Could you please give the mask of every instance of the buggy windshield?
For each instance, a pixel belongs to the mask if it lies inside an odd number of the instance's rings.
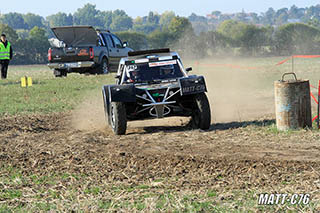
[[[158,81],[183,77],[183,73],[180,68],[178,63],[177,60],[172,60],[170,61],[163,61],[146,63],[130,65],[127,66],[127,75],[125,80],[128,82],[137,82],[135,83],[143,82]]]

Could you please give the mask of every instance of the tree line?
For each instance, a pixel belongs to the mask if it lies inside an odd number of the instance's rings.
[[[50,27],[57,26],[82,25],[91,25],[99,29],[109,29],[114,32],[124,41],[128,41],[130,47],[136,50],[169,47],[173,48],[183,55],[191,57],[221,56],[225,55],[244,56],[258,56],[304,54],[320,53],[320,5],[304,8],[298,8],[293,6],[289,9],[282,9],[275,11],[271,8],[265,13],[257,14],[244,12],[232,14],[224,14],[216,10],[206,16],[199,16],[192,14],[188,17],[179,17],[173,11],[168,11],[161,14],[151,12],[146,16],[133,19],[122,10],[108,11],[99,11],[94,4],[86,4],[73,14],[59,13],[44,18],[38,15],[29,13],[28,14],[10,13],[0,15],[0,31],[6,34],[13,45],[15,54],[13,64],[20,64],[47,63],[48,38],[53,37]]]
[[[248,24],[252,24],[260,26],[270,26],[277,27],[281,26],[285,24],[294,23],[303,23],[312,25],[318,27],[320,26],[320,4],[315,5],[317,6],[312,6],[304,8],[299,8],[294,5],[289,8],[282,8],[278,10],[274,10],[273,8],[270,8],[265,12],[259,14],[252,12],[247,12],[243,11],[236,13],[223,13],[219,11],[213,11],[212,13],[205,16],[200,16],[193,13],[188,17],[192,24],[196,33],[213,30],[217,28],[221,23],[227,20],[233,20],[243,22]]]

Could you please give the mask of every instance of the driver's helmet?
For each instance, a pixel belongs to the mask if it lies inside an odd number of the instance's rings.
[[[134,71],[130,71],[129,73],[130,77],[130,79],[134,80],[138,80],[140,76],[140,74],[138,73],[140,73],[138,69]]]
[[[174,73],[174,66],[172,65],[167,65],[160,67],[160,74],[163,75],[173,75]]]

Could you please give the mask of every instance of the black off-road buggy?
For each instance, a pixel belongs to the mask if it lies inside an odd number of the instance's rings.
[[[191,121],[194,127],[205,130],[209,128],[211,120],[210,106],[205,92],[207,91],[204,76],[188,75],[192,68],[184,69],[180,57],[176,52],[172,52],[168,49],[159,49],[157,50],[152,50],[129,52],[129,57],[121,58],[116,78],[116,85],[104,85],[102,89],[105,113],[108,122],[115,134],[120,135],[125,134],[127,126],[127,121],[160,118],[172,116],[192,116]]]

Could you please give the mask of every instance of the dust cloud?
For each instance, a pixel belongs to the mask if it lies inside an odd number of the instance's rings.
[[[196,43],[192,33],[186,33],[177,43],[172,45],[171,49],[177,51],[180,55],[185,66],[189,65],[193,66],[193,71],[190,74],[205,76],[208,92],[207,94],[209,99],[212,113],[212,122],[222,122],[243,121],[257,119],[266,116],[270,117],[274,115],[274,106],[273,83],[276,79],[273,78],[279,75],[279,73],[269,72],[270,67],[260,67],[267,64],[269,59],[265,58],[265,61],[256,62],[254,57],[232,57],[234,54],[229,48],[221,49],[209,45],[210,41],[206,40]],[[206,48],[209,50],[205,51],[198,47]],[[200,66],[194,65],[200,62]],[[255,67],[255,65],[261,66]]]
[[[199,70],[196,69],[192,74],[203,75],[206,81],[208,92],[207,94],[209,99],[212,115],[212,122],[216,123],[237,121],[239,122],[273,116],[274,112],[274,98],[272,86],[273,86],[273,80],[265,79],[265,75],[262,74],[261,70],[251,70],[249,64],[246,66],[242,64],[240,68],[236,68],[225,65],[214,67],[208,66]],[[210,60],[207,60],[203,63],[210,63]],[[232,61],[236,64],[238,62]]]
[[[97,94],[91,94],[86,97],[81,104],[80,104],[73,110],[72,115],[71,124],[75,129],[85,131],[99,130],[105,128],[106,126],[106,122],[104,112],[104,108],[102,94],[97,92]]]

